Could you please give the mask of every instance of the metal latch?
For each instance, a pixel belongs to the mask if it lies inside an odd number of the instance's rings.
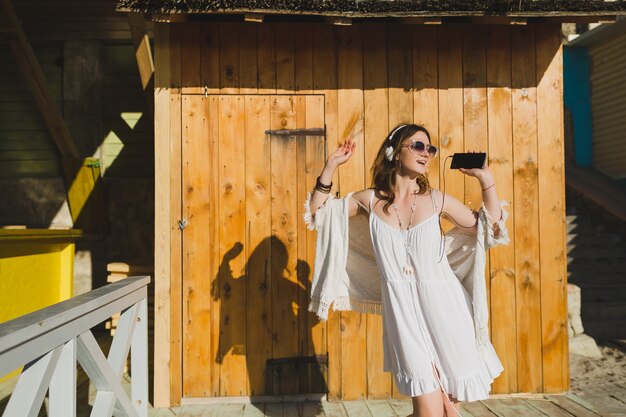
[[[188,221],[185,219],[181,219],[179,220],[178,221],[178,226],[181,231],[185,229],[187,226],[188,225]]]

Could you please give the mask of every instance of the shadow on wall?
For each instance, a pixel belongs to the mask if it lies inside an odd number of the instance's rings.
[[[227,386],[244,386],[249,380],[251,396],[291,394],[327,393],[327,356],[316,356],[312,351],[323,351],[324,347],[314,345],[312,329],[318,322],[314,314],[307,312],[307,305],[300,305],[306,302],[310,288],[311,267],[304,260],[296,260],[296,276],[289,276],[289,252],[284,243],[275,236],[267,236],[250,252],[242,275],[235,276],[230,264],[238,257],[245,256],[243,243],[236,242],[223,256],[216,275],[210,281],[210,297],[197,293],[188,294],[186,302],[185,337],[183,351],[184,372],[191,381],[201,374],[207,376],[193,383],[192,389],[210,391],[208,387],[217,382]],[[219,376],[219,382],[207,375]],[[195,271],[201,275],[210,271]],[[195,287],[196,292],[203,289]]]

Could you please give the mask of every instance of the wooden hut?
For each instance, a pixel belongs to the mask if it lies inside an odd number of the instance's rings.
[[[277,1],[163,1],[118,0],[118,9],[149,12],[155,22],[155,114],[156,218],[155,405],[161,406],[273,395],[327,395],[329,399],[384,398],[398,395],[391,374],[383,372],[381,317],[350,312],[332,313],[327,322],[319,322],[307,309],[316,234],[305,229],[302,204],[325,161],[325,155],[350,134],[357,138],[357,155],[339,171],[334,183],[339,195],[370,185],[369,170],[378,147],[392,126],[406,121],[425,125],[442,151],[429,180],[437,188],[442,182],[445,156],[471,148],[487,150],[501,198],[511,202],[509,224],[511,245],[491,250],[486,275],[489,290],[491,339],[506,369],[493,385],[494,393],[559,392],[569,389],[566,288],[561,22],[609,20],[626,10],[624,2],[583,1],[459,2],[382,1],[295,2]],[[481,202],[479,185],[446,169],[447,191],[474,208]]]

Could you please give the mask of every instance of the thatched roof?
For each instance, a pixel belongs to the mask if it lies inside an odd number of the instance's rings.
[[[492,1],[482,0],[273,0],[117,0],[117,10],[159,13],[251,13],[312,15],[358,17],[383,17],[394,16],[403,17],[414,16],[418,17],[429,16],[525,16],[531,17],[546,16],[579,16],[626,13],[626,1],[620,0],[612,1],[590,0],[498,0]]]

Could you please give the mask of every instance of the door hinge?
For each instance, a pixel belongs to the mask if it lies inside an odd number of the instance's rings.
[[[187,227],[188,223],[189,222],[185,219],[179,219],[178,222],[178,226],[179,230],[183,230]]]

